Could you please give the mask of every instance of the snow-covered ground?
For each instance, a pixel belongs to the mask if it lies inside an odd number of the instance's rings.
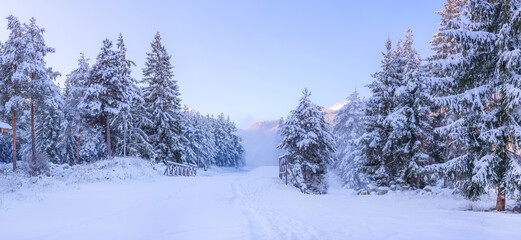
[[[26,186],[16,186],[7,191],[2,189],[0,199],[0,239],[213,239],[421,239],[521,239],[521,215],[492,212],[464,211],[470,207],[470,202],[449,194],[421,194],[392,192],[382,196],[373,195],[359,196],[338,186],[332,177],[330,192],[326,195],[304,195],[294,188],[284,185],[277,177],[277,167],[259,167],[249,171],[230,169],[212,169],[207,172],[202,172],[196,177],[162,177],[160,169],[153,170],[146,162],[134,159],[118,159],[114,165],[103,161],[96,167],[79,166],[83,168],[95,168],[99,171],[87,174],[88,178],[70,175],[74,171],[54,169],[61,174],[59,179],[50,181],[44,178]],[[493,205],[493,201],[480,204]],[[5,182],[0,181],[1,187],[5,186]]]

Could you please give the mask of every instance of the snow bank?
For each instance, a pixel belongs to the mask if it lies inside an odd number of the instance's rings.
[[[0,199],[9,193],[15,193],[21,190],[29,190],[38,191],[48,189],[58,188],[79,183],[89,183],[107,181],[117,181],[133,179],[148,178],[162,174],[165,165],[152,163],[149,161],[137,158],[121,158],[117,157],[109,160],[103,160],[92,163],[72,166],[65,164],[60,165],[50,164],[50,173],[34,177],[29,175],[23,170],[25,166],[21,164],[21,170],[12,173],[11,164],[5,164],[0,166]]]

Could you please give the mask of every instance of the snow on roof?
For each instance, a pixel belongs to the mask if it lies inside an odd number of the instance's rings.
[[[12,127],[8,124],[0,121],[0,128],[5,129],[12,129]]]

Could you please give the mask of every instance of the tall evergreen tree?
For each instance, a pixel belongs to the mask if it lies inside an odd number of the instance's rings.
[[[458,26],[453,23],[460,20],[462,8],[466,0],[447,0],[442,10],[436,12],[441,18],[437,33],[433,35],[433,39],[430,41],[431,49],[435,52],[428,59],[428,74],[427,78],[435,78],[438,84],[430,84],[431,81],[427,81],[432,96],[442,95],[447,94],[451,87],[445,87],[444,81],[451,85],[451,72],[438,63],[449,59],[457,54],[461,54],[462,46],[452,38],[448,36],[445,31],[455,30]],[[441,163],[456,156],[460,155],[464,147],[460,146],[457,142],[451,141],[445,134],[446,132],[438,130],[434,131],[431,147],[432,156],[435,163]],[[433,117],[433,125],[438,127],[451,124],[459,118],[458,114],[450,111],[444,106],[434,101],[431,108],[431,114]]]
[[[28,61],[26,64],[26,73],[30,79],[29,89],[28,93],[30,101],[31,129],[31,161],[36,162],[36,141],[38,140],[40,147],[53,159],[58,162],[57,150],[53,149],[55,145],[47,140],[58,140],[59,128],[51,121],[60,121],[61,115],[61,107],[62,101],[59,90],[52,80],[59,73],[55,73],[50,69],[46,68],[44,57],[49,53],[54,53],[54,49],[46,46],[43,36],[44,29],[36,25],[36,20],[31,18],[30,23],[25,25],[27,37],[28,39],[25,46],[28,50]],[[35,104],[41,112],[40,124],[46,125],[40,129],[41,139],[36,139],[35,117],[36,118],[34,110]],[[47,124],[41,123],[46,120]]]
[[[49,143],[58,132],[58,128],[53,125],[49,125],[49,122],[58,120],[61,116],[59,111],[60,99],[59,92],[52,79],[60,73],[53,72],[50,68],[46,68],[45,57],[48,53],[54,52],[54,49],[46,46],[43,36],[44,29],[36,25],[36,21],[33,17],[28,24],[22,24],[13,16],[8,16],[8,28],[11,32],[10,36],[3,48],[2,55],[2,84],[4,88],[3,95],[3,99],[5,102],[5,111],[12,113],[13,125],[13,168],[16,168],[16,129],[17,112],[21,112],[28,98],[29,102],[30,116],[30,132],[31,152],[29,156],[29,162],[33,173],[41,172],[39,168],[44,166],[45,159],[37,158],[43,162],[36,164],[36,155],[37,143],[40,147],[40,149],[50,155],[56,155],[57,151],[53,145]],[[39,132],[45,131],[50,134],[41,134],[40,139],[37,139],[35,133],[35,116],[39,115],[39,124],[47,124],[48,128]],[[42,113],[36,115],[34,109],[35,104]],[[54,159],[58,159],[58,156],[50,156]],[[50,109],[56,107],[56,109]]]
[[[381,65],[381,70],[373,75],[375,79],[372,83],[368,85],[373,95],[367,100],[365,123],[366,132],[358,142],[359,149],[362,149],[362,157],[365,162],[362,171],[367,177],[369,181],[378,185],[388,185],[392,180],[392,164],[398,160],[398,156],[394,155],[394,150],[398,147],[396,141],[401,139],[391,139],[391,134],[393,127],[388,119],[391,114],[394,110],[397,104],[396,99],[396,90],[402,85],[401,73],[400,73],[395,51],[393,51],[390,39],[386,40],[386,51],[383,55],[383,59]]]
[[[1,80],[2,88],[2,104],[4,107],[4,113],[12,120],[12,154],[13,170],[16,170],[17,156],[17,122],[20,118],[26,105],[24,98],[27,96],[27,91],[29,84],[29,78],[24,72],[24,67],[28,57],[26,45],[27,37],[25,27],[16,17],[11,15],[7,17],[8,23],[7,29],[11,31],[8,39],[3,45],[2,51],[1,66],[2,82]]]
[[[333,161],[334,147],[334,140],[330,130],[331,128],[330,124],[325,121],[323,113],[318,110],[320,109],[309,100],[310,93],[306,88],[297,108],[291,112],[281,131],[283,139],[279,146],[287,152],[279,158],[286,160],[288,164],[289,177],[293,185],[298,188],[304,193],[311,194],[323,194],[327,192],[328,186],[325,176],[327,169],[327,165]]]
[[[200,167],[204,167],[212,163],[216,153],[215,141],[214,137],[213,132],[210,128],[212,126],[207,118],[201,115],[201,114],[190,109],[185,109],[184,113],[185,119],[186,128],[185,135],[187,140],[187,144],[185,149],[186,159],[188,163],[196,164]]]
[[[79,164],[84,161],[90,161],[98,158],[103,151],[99,143],[100,134],[96,127],[85,120],[89,116],[87,107],[89,103],[86,99],[85,91],[88,90],[86,86],[89,82],[90,68],[88,61],[82,53],[78,61],[78,67],[68,75],[65,81],[65,89],[64,96],[65,100],[64,109],[64,119],[62,123],[62,127],[60,141],[62,151],[63,161],[72,164]]]
[[[398,90],[396,95],[397,105],[392,114],[393,118],[397,118],[397,122],[394,125],[391,135],[395,135],[401,139],[398,147],[399,157],[398,161],[393,164],[397,171],[397,175],[395,178],[396,183],[411,185],[418,187],[422,184],[421,180],[421,175],[424,170],[424,166],[432,162],[429,151],[429,145],[432,141],[432,119],[430,116],[430,108],[431,104],[428,89],[425,80],[425,69],[421,64],[421,60],[419,55],[413,47],[413,39],[412,30],[408,29],[401,52],[397,52],[400,67],[403,67],[403,76],[402,85]]]
[[[449,91],[440,94],[437,99],[452,112],[461,116],[457,121],[443,128],[453,141],[460,143],[466,150],[463,154],[452,159],[446,163],[438,166],[446,175],[452,175],[459,183],[460,190],[469,198],[474,199],[487,191],[488,187],[495,187],[498,193],[497,210],[502,212],[505,208],[505,191],[511,184],[512,166],[515,162],[512,151],[517,149],[521,130],[519,126],[521,99],[519,95],[521,87],[519,79],[519,54],[520,50],[519,30],[519,1],[479,0],[467,0],[463,12],[464,18],[450,20],[449,25],[454,28],[441,32],[462,47],[461,54],[457,54],[432,62],[439,68],[452,74],[446,78],[432,78],[433,84],[442,86]]]
[[[120,34],[117,41],[117,46],[119,57],[119,71],[124,82],[129,83],[125,87],[124,93],[125,91],[129,97],[129,103],[123,106],[119,112],[119,114],[114,116],[111,125],[115,132],[113,139],[116,150],[119,155],[127,156],[129,153],[134,156],[143,156],[140,154],[148,153],[147,156],[151,155],[150,153],[151,148],[147,134],[138,126],[140,121],[147,121],[143,119],[147,117],[142,110],[141,107],[144,101],[142,97],[141,89],[136,85],[137,81],[130,76],[131,72],[131,67],[136,65],[133,61],[127,59],[126,54],[127,50],[125,46],[122,34]]]
[[[145,108],[149,111],[148,116],[153,125],[147,127],[147,131],[151,144],[156,147],[157,160],[165,161],[169,160],[177,162],[184,162],[183,149],[183,133],[181,103],[177,81],[173,79],[172,66],[170,61],[171,57],[162,44],[160,34],[157,33],[151,45],[153,51],[147,54],[147,59],[143,73],[143,82],[147,84],[143,91]]]
[[[85,102],[84,106],[86,111],[90,116],[90,120],[98,126],[104,126],[107,155],[109,158],[112,157],[112,151],[111,122],[114,117],[120,114],[123,109],[130,109],[131,102],[136,98],[135,93],[131,87],[133,83],[131,78],[127,74],[122,66],[122,61],[121,52],[112,49],[112,42],[107,39],[103,41],[103,46],[90,72],[88,81],[85,85],[86,89],[85,94]]]
[[[333,131],[335,134],[336,161],[334,165],[341,177],[347,187],[354,188],[360,187],[366,183],[365,176],[361,174],[363,163],[360,150],[356,145],[357,139],[361,137],[365,132],[364,120],[365,108],[365,101],[359,97],[358,91],[354,91],[347,99],[348,101],[337,113],[334,118],[334,126]]]
[[[454,23],[460,19],[462,8],[466,0],[447,0],[442,10],[434,12],[439,15],[441,18],[438,29],[438,32],[433,35],[433,39],[429,43],[431,44],[431,48],[435,53],[429,57],[429,60],[436,60],[445,59],[449,58],[449,56],[461,53],[462,47],[455,39],[447,35],[446,31],[457,29],[458,25]],[[443,72],[438,71],[436,72],[443,75]]]
[[[63,97],[59,89],[54,83],[50,82],[42,103],[36,104],[37,108],[35,111],[35,117],[36,121],[35,126],[36,147],[37,151],[42,154],[54,163],[62,163],[63,156],[62,155],[63,151],[60,144],[61,125],[63,122],[64,117],[63,113],[64,101]]]

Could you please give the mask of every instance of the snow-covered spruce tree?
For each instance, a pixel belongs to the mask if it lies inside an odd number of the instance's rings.
[[[150,144],[150,139],[148,135],[144,129],[147,128],[144,126],[151,126],[152,122],[149,118],[147,109],[145,107],[143,97],[138,101],[134,101],[130,114],[132,118],[130,122],[132,124],[128,130],[130,134],[128,137],[128,151],[130,155],[139,157],[147,159],[156,159],[156,155],[154,146]],[[142,92],[140,88],[140,94],[142,97]]]
[[[24,72],[22,65],[26,65],[25,62],[28,61],[26,51],[29,50],[25,48],[27,39],[25,32],[25,26],[21,24],[17,18],[11,15],[7,17],[8,23],[7,29],[11,31],[8,40],[4,43],[2,48],[0,65],[1,69],[1,97],[3,109],[3,113],[12,123],[12,154],[13,170],[16,170],[17,166],[18,153],[17,150],[17,123],[19,121],[24,109],[26,109],[26,103],[24,99],[27,97],[27,91],[29,84],[29,78]]]
[[[89,118],[90,124],[95,125],[100,128],[103,127],[105,136],[107,155],[110,159],[112,156],[112,150],[111,123],[113,118],[119,114],[124,109],[129,109],[132,102],[135,97],[135,93],[132,88],[133,83],[131,78],[127,77],[121,66],[121,52],[112,49],[112,42],[107,39],[103,41],[103,46],[97,57],[96,62],[91,69],[87,83],[85,85],[85,103],[83,106]]]
[[[392,131],[390,135],[397,139],[401,139],[395,155],[399,157],[393,166],[397,175],[393,178],[396,183],[409,185],[419,187],[424,184],[421,177],[425,165],[432,162],[429,152],[429,146],[432,141],[432,118],[429,116],[431,103],[427,86],[425,82],[425,69],[421,64],[421,60],[419,55],[413,47],[413,38],[412,31],[409,29],[402,47],[397,50],[397,59],[403,75],[402,84],[396,91],[396,96],[397,104],[393,112],[386,120],[390,122],[393,127]]]
[[[197,124],[198,120],[194,113],[193,113],[191,109],[185,106],[183,109],[184,115],[184,120],[185,128],[184,135],[187,140],[187,144],[185,144],[184,149],[185,158],[187,163],[194,164],[198,166],[203,166],[199,158],[200,146],[201,143],[199,139],[201,135],[200,128],[201,126]]]
[[[37,140],[42,148],[49,154],[56,153],[55,147],[41,141],[51,141],[53,140],[44,138],[58,134],[58,129],[54,125],[48,130],[51,134],[37,139],[35,135],[35,118],[40,115],[39,124],[44,124],[40,121],[53,121],[49,119],[43,119],[44,115],[36,113],[36,115],[34,110],[35,106],[41,111],[48,110],[59,92],[52,80],[58,73],[54,73],[50,68],[46,68],[44,59],[47,53],[54,52],[54,49],[46,46],[43,36],[44,29],[37,26],[34,18],[30,20],[30,24],[21,24],[14,16],[8,16],[8,29],[11,30],[11,34],[2,51],[2,80],[6,112],[12,114],[13,126],[13,168],[16,168],[16,128],[17,112],[22,112],[28,99],[30,112],[30,138],[31,150],[28,156],[30,169],[34,173],[40,173],[46,165],[46,161],[45,157],[36,157]],[[54,110],[51,117],[55,120],[60,118],[60,113]],[[52,159],[58,159],[55,155]]]
[[[205,167],[216,164],[222,164],[216,162],[218,150],[214,129],[217,126],[214,119],[209,116],[203,116],[199,113],[189,109],[185,110],[186,123],[187,127],[185,133],[188,144],[186,146],[187,161],[191,163],[196,164],[200,167]],[[239,161],[232,161],[235,162],[241,162],[237,165],[241,165],[242,155]],[[239,151],[243,151],[241,145]]]
[[[497,211],[505,210],[505,193],[515,192],[508,186],[516,186],[511,177],[516,174],[513,165],[517,163],[513,151],[519,151],[518,141],[521,136],[521,128],[519,128],[521,99],[518,95],[521,91],[520,76],[520,52],[521,42],[519,36],[520,9],[521,3],[517,1],[479,0],[467,0],[462,13],[465,17],[458,19],[453,19],[448,23],[453,28],[440,32],[462,47],[461,53],[451,55],[431,63],[443,71],[451,73],[448,77],[432,78],[434,84],[442,86],[446,91],[439,94],[437,100],[452,112],[461,116],[458,120],[442,128],[454,142],[460,143],[466,150],[463,154],[452,159],[443,164],[434,166],[431,170],[440,170],[447,176],[452,176],[459,184],[460,191],[468,198],[475,199],[487,191],[488,187],[495,187],[498,191]]]
[[[242,139],[236,134],[237,130],[235,123],[230,120],[228,116],[226,120],[227,131],[230,141],[230,146],[229,153],[231,161],[229,166],[232,166],[238,168],[238,167],[242,167],[245,165],[245,161],[244,154],[245,151],[241,143]]]
[[[62,102],[59,90],[52,80],[58,73],[54,73],[50,68],[46,68],[44,57],[49,53],[54,52],[54,49],[46,46],[43,36],[44,29],[36,25],[36,21],[33,17],[28,24],[24,24],[26,38],[25,45],[27,57],[27,62],[22,65],[24,74],[30,78],[27,95],[29,99],[31,121],[30,119],[31,137],[31,151],[29,160],[30,166],[34,166],[32,170],[35,173],[39,173],[39,168],[45,165],[45,163],[36,163],[36,161],[42,162],[47,160],[36,157],[42,153],[47,155],[57,162],[59,160],[58,151],[50,141],[57,140],[59,133],[59,123],[61,116],[61,106]],[[37,140],[35,122],[36,118],[39,125],[45,125],[50,129],[41,129],[39,138]],[[57,119],[58,124],[49,123],[49,121],[56,121]],[[40,111],[35,114],[35,107]],[[40,149],[36,148],[38,144]]]
[[[183,147],[183,133],[181,104],[179,96],[180,94],[177,81],[173,79],[172,66],[170,61],[171,57],[162,44],[160,34],[157,33],[151,45],[153,51],[147,54],[147,59],[143,73],[143,82],[148,85],[143,89],[144,104],[148,112],[148,117],[151,121],[153,125],[145,127],[150,139],[150,144],[155,147],[156,161],[165,161],[184,162]]]
[[[358,91],[355,91],[347,98],[348,102],[338,111],[333,120],[335,124],[333,130],[336,142],[335,146],[336,150],[336,161],[334,165],[335,168],[339,173],[344,183],[344,185],[350,188],[357,188],[361,187],[366,183],[365,176],[361,174],[363,163],[360,150],[355,144],[357,139],[361,137],[365,132],[364,120],[365,110],[365,101],[359,97]]]
[[[216,124],[216,120],[211,116],[207,114],[206,116],[201,116],[202,118],[201,123],[201,127],[203,130],[205,138],[203,140],[203,144],[202,146],[208,154],[203,154],[201,157],[202,163],[202,167],[207,167],[211,165],[215,165],[215,160],[217,156],[217,146],[214,128]]]
[[[431,106],[430,110],[432,118],[432,124],[434,128],[433,135],[429,150],[433,163],[443,163],[450,159],[464,154],[465,148],[460,142],[452,141],[442,126],[450,125],[458,120],[461,117],[456,113],[451,111],[445,106],[436,101],[436,97],[450,94],[451,88],[445,86],[444,82],[451,83],[451,78],[452,72],[444,69],[443,64],[436,64],[440,61],[444,61],[456,55],[461,54],[462,46],[453,39],[444,34],[445,31],[453,30],[459,27],[453,23],[460,20],[462,7],[466,0],[448,0],[444,4],[444,8],[436,12],[441,18],[437,33],[433,35],[433,39],[429,42],[434,53],[427,58],[426,73],[426,83],[429,89],[431,97],[434,97]],[[443,178],[444,186],[454,187],[454,181],[450,181],[451,179],[443,175],[430,172],[428,166],[425,174],[431,178],[431,185]]]
[[[90,162],[100,158],[105,150],[103,143],[103,137],[99,128],[90,121],[87,121],[89,105],[85,92],[89,89],[85,87],[89,81],[90,67],[86,58],[81,54],[78,63],[78,68],[69,73],[65,82],[64,101],[64,118],[61,125],[61,132],[59,145],[62,152],[63,162],[71,164],[79,164],[83,162]]]
[[[228,152],[227,152],[230,146],[227,132],[224,125],[225,117],[223,113],[220,113],[217,117],[213,122],[213,135],[215,139],[216,149],[216,155],[213,164],[214,164],[220,167],[226,166]]]
[[[83,95],[84,87],[81,85],[87,81],[90,68],[88,62],[83,53],[81,53],[78,63],[78,68],[72,71],[67,77],[65,81],[64,100],[64,117],[61,128],[60,143],[62,150],[63,162],[71,164],[80,164],[79,150],[81,145],[81,134],[83,122],[80,105],[83,100]]]
[[[395,92],[397,88],[401,86],[401,74],[398,72],[399,68],[395,52],[393,51],[390,39],[386,40],[386,51],[383,55],[383,59],[381,63],[381,70],[373,75],[375,79],[372,83],[368,85],[373,95],[367,100],[365,115],[365,126],[366,132],[357,142],[357,146],[362,152],[362,158],[364,162],[362,172],[367,178],[369,182],[382,186],[388,185],[392,180],[392,164],[398,160],[398,157],[393,154],[398,145],[397,143],[390,140],[390,133],[393,128],[389,121],[386,121],[397,105]]]
[[[116,116],[112,119],[111,126],[114,131],[113,140],[116,154],[123,156],[128,156],[129,154],[133,156],[146,157],[153,155],[153,148],[149,143],[148,135],[139,127],[140,123],[149,122],[145,111],[142,111],[144,100],[142,97],[141,89],[136,85],[136,80],[130,76],[131,72],[131,67],[136,65],[135,63],[126,57],[126,50],[122,34],[118,36],[117,46],[119,57],[119,65],[122,80],[130,84],[126,86],[125,92],[130,96],[129,103],[124,106]]]
[[[284,159],[288,164],[289,177],[292,184],[306,194],[326,194],[328,187],[326,176],[327,165],[333,161],[334,156],[334,140],[331,131],[331,127],[329,123],[325,121],[324,114],[319,111],[319,108],[310,101],[310,93],[306,88],[297,108],[291,112],[281,131],[283,139],[279,146],[287,152],[279,158]]]
[[[441,59],[445,59],[449,58],[449,56],[461,53],[462,47],[459,43],[452,38],[446,35],[445,31],[453,30],[458,28],[457,21],[461,20],[461,9],[466,0],[447,0],[442,10],[434,12],[439,15],[441,18],[438,29],[438,32],[433,35],[433,39],[429,43],[431,44],[431,48],[435,53],[427,59],[434,61]],[[437,69],[436,74],[444,75],[443,69]]]
[[[222,113],[217,117],[214,126],[214,133],[216,148],[215,165],[222,167],[242,167],[244,164],[244,160],[243,156],[244,150],[240,143],[241,139],[234,133],[238,130],[237,129],[234,123],[227,117]]]
[[[234,161],[235,160],[232,153],[233,149],[233,141],[228,124],[229,120],[224,116],[224,113],[220,113],[214,124],[214,133],[216,149],[215,164],[220,167],[226,167],[235,166]]]
[[[64,102],[63,97],[58,87],[51,81],[43,98],[43,102],[36,104],[35,115],[36,120],[35,127],[36,148],[38,152],[44,154],[52,163],[62,163],[63,158],[62,153],[63,151],[60,144],[61,125],[63,122],[63,108]]]

